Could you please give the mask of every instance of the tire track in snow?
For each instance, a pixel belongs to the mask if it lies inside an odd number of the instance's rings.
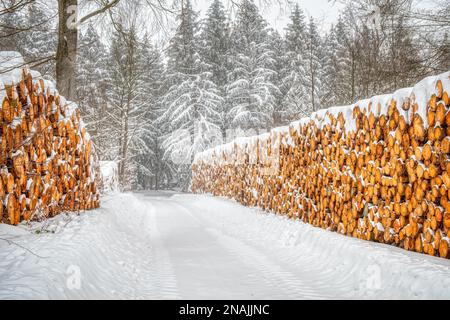
[[[323,295],[323,293],[319,293],[313,288],[307,285],[298,277],[292,273],[284,269],[282,265],[276,264],[272,257],[269,257],[243,242],[229,236],[226,236],[216,229],[209,229],[208,232],[215,234],[224,247],[225,247],[244,263],[255,269],[255,281],[263,281],[269,286],[277,288],[270,298],[273,299],[323,299],[332,298]]]
[[[346,237],[255,209],[245,208],[231,201],[205,196],[154,192],[142,194],[121,194],[106,198],[101,209],[80,215],[59,216],[44,223],[50,233],[35,234],[44,224],[33,224],[31,229],[25,226],[17,228],[0,225],[0,234],[46,258],[41,259],[27,251],[0,241],[0,299],[178,299],[202,299],[357,298],[407,299],[412,298],[450,299],[450,261],[412,253],[397,248]],[[80,266],[82,275],[82,286],[80,290],[70,290],[67,286],[67,267],[71,265]],[[367,283],[374,266],[380,274],[379,288],[371,288]]]
[[[386,245],[368,242],[319,229],[298,221],[290,220],[282,216],[266,213],[259,209],[246,208],[233,201],[207,196],[208,195],[176,195],[176,200],[192,209],[196,216],[200,216],[218,229],[225,232],[231,239],[239,239],[266,255],[299,278],[308,287],[314,288],[323,297],[354,299],[390,299],[423,298],[444,299],[450,296],[449,287],[450,261],[422,255]]]
[[[149,296],[153,299],[180,299],[176,277],[169,253],[164,246],[158,226],[158,222],[155,215],[158,208],[148,201],[145,201],[147,208],[145,220],[141,223],[145,223],[144,228],[149,231],[146,240],[151,248],[150,257],[149,276],[150,274]]]
[[[275,299],[287,299],[291,298],[312,299],[320,299],[333,298],[318,292],[312,287],[307,285],[295,274],[287,270],[271,256],[270,257],[263,253],[249,242],[239,238],[225,235],[226,230],[217,229],[221,227],[213,227],[211,221],[203,219],[200,215],[192,213],[192,209],[188,209],[186,205],[176,201],[172,202],[179,210],[189,214],[191,218],[206,226],[204,230],[215,237],[220,245],[228,251],[239,261],[253,269],[252,280],[261,286],[260,282],[264,281],[263,287],[269,287],[278,288],[273,293],[270,298]]]

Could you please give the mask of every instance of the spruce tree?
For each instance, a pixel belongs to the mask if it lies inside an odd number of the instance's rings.
[[[230,32],[229,26],[221,0],[214,0],[209,8],[205,19],[202,24],[202,30],[200,36],[200,43],[199,52],[201,56],[204,71],[211,73],[211,80],[217,87],[222,98],[224,98],[228,81],[227,77],[227,73],[229,66]],[[226,118],[227,112],[226,104],[222,103],[218,111],[220,115],[217,123],[221,129],[223,138],[225,138],[228,125]]]
[[[279,91],[275,83],[276,77],[274,54],[270,46],[267,24],[260,14],[256,5],[250,0],[244,0],[239,8],[231,37],[231,68],[228,77],[230,82],[227,88],[227,102],[229,109],[228,120],[233,128],[250,129],[268,129],[273,127],[273,113],[276,107],[276,97]]]
[[[107,105],[107,89],[109,84],[108,59],[109,58],[106,47],[102,42],[94,27],[89,25],[85,33],[81,35],[79,53],[77,60],[77,101],[80,107],[83,118],[87,125],[90,133],[96,146],[100,159],[104,159],[104,154],[108,152],[109,144],[108,142],[110,138],[106,130],[108,116],[106,115]]]
[[[56,32],[54,29],[54,22],[51,16],[47,13],[45,5],[38,2],[34,2],[27,6],[25,13],[26,15],[26,24],[28,30],[23,33],[22,45],[22,53],[25,59],[32,67],[34,69],[38,71],[45,77],[52,79],[55,77],[55,71],[54,58],[56,54],[57,36]]]
[[[286,47],[285,42],[281,35],[275,30],[271,30],[269,34],[269,40],[270,48],[272,48],[274,61],[273,68],[275,72],[273,80],[274,83],[277,88],[275,95],[275,105],[274,109],[272,113],[272,118],[273,126],[276,127],[284,125],[288,122],[290,118],[290,114],[289,109],[284,103],[283,82],[287,72],[286,67],[288,63],[285,53],[286,53]]]
[[[10,8],[14,8],[18,4],[19,0],[5,0],[3,7],[5,8],[3,13],[0,16],[0,45],[3,51],[15,51],[19,52],[23,55],[24,32],[27,28],[27,23],[26,19],[25,10],[10,10]]]
[[[199,26],[196,13],[192,8],[190,1],[184,1],[181,12],[178,18],[179,24],[176,33],[170,42],[168,50],[168,69],[167,79],[169,89],[162,99],[162,103],[165,110],[158,118],[158,122],[166,132],[163,144],[166,160],[174,163],[178,171],[179,184],[187,191],[191,173],[190,166],[196,153],[200,152],[222,141],[222,133],[220,127],[220,110],[222,106],[222,99],[219,89],[213,80],[213,73],[207,71],[208,65],[204,64],[199,53],[200,49],[198,32]]]
[[[283,76],[282,81],[280,85],[280,89],[284,98],[283,103],[286,109],[285,119],[292,120],[300,118],[309,114],[310,110],[307,98],[308,93],[307,88],[306,70],[307,56],[307,28],[304,19],[304,15],[299,5],[296,5],[290,17],[291,20],[286,29],[285,43],[286,51],[284,57],[285,63],[285,67],[282,72]]]
[[[146,73],[148,53],[144,48],[143,41],[139,38],[135,24],[126,29],[122,28],[121,32],[115,34],[111,44],[110,72],[111,82],[108,88],[108,97],[109,135],[116,137],[117,144],[109,146],[111,160],[117,160],[119,164],[119,177],[122,187],[126,190],[134,189],[139,187],[139,180],[143,171],[151,177],[151,169],[141,162],[142,156],[152,154],[151,145],[147,141],[152,139],[155,133],[153,129],[152,118],[152,108],[148,78]]]
[[[214,0],[208,10],[206,18],[204,22],[200,38],[201,45],[199,49],[202,60],[204,62],[206,70],[212,73],[212,80],[222,91],[227,83],[227,71],[229,56],[229,42],[230,40],[229,27],[223,6],[220,0]]]
[[[164,154],[161,142],[160,137],[165,132],[157,125],[157,119],[161,113],[161,100],[164,94],[165,76],[165,69],[162,57],[160,52],[157,48],[153,46],[149,36],[145,35],[139,49],[140,63],[140,68],[142,71],[142,86],[144,93],[142,97],[142,108],[146,110],[140,121],[146,128],[145,134],[142,138],[146,146],[145,152],[140,154],[137,159],[138,165],[138,187],[144,189],[158,189],[166,186],[172,174],[172,169],[167,161],[164,160]]]
[[[313,18],[311,16],[307,31],[306,42],[305,76],[306,98],[307,96],[306,104],[310,111],[317,111],[320,107],[321,74],[321,61],[322,41]]]

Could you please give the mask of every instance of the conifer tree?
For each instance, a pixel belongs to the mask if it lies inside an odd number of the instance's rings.
[[[231,53],[232,58],[228,78],[230,82],[227,88],[227,102],[230,108],[228,118],[233,128],[250,129],[268,129],[273,127],[273,119],[272,115],[276,107],[276,96],[279,92],[278,88],[275,83],[276,77],[274,54],[270,46],[267,24],[260,14],[257,7],[252,0],[244,0],[240,6],[232,32]]]
[[[22,48],[21,52],[24,57],[26,62],[30,64],[33,68],[41,73],[45,77],[52,79],[55,77],[55,71],[54,58],[56,54],[57,36],[54,24],[56,23],[47,11],[48,9],[43,3],[33,2],[25,9],[26,19],[26,29],[28,30],[23,33],[23,39],[21,44]]]
[[[175,36],[171,39],[168,54],[169,58],[167,79],[169,89],[162,99],[162,103],[165,109],[158,119],[158,121],[167,133],[164,138],[163,145],[165,152],[165,159],[175,164],[177,168],[180,185],[187,191],[191,173],[190,166],[196,153],[200,152],[222,141],[222,134],[220,126],[220,110],[223,104],[219,89],[213,80],[213,73],[207,71],[208,67],[202,60],[200,56],[197,13],[192,9],[191,2],[187,0],[182,2],[183,6],[178,18],[179,24]]]
[[[106,47],[102,42],[94,27],[89,25],[85,33],[81,35],[79,53],[77,63],[77,101],[80,107],[83,118],[87,125],[101,160],[108,151],[109,145],[108,141],[110,138],[106,129],[108,123],[107,110],[107,89],[110,82],[108,68],[108,55]]]
[[[307,28],[304,19],[304,15],[298,3],[291,14],[291,20],[286,29],[285,43],[286,51],[284,60],[286,61],[282,81],[280,85],[280,89],[284,98],[283,103],[286,109],[286,113],[285,117],[291,120],[300,118],[309,114],[311,108],[307,103],[308,101],[306,97],[308,96],[306,75],[307,53]]]
[[[305,78],[306,96],[306,104],[311,111],[317,111],[320,107],[320,98],[321,74],[321,38],[319,34],[313,18],[311,16],[308,26],[306,40]]]

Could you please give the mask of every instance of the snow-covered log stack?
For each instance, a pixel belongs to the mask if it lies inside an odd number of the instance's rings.
[[[15,52],[0,52],[1,92],[2,105],[0,115],[1,132],[0,147],[0,198],[4,204],[0,208],[0,222],[16,225],[24,220],[41,219],[53,216],[63,211],[75,211],[95,208],[99,206],[99,195],[97,189],[98,176],[95,172],[94,152],[93,145],[80,117],[80,112],[75,104],[66,102],[64,98],[58,94],[51,82],[43,80],[38,73],[14,66],[24,65],[22,58]]]
[[[450,214],[450,72],[438,76],[427,78],[413,88],[403,89],[389,95],[379,96],[345,107],[336,107],[320,111],[285,128],[279,128],[261,136],[240,139],[197,155],[193,167],[192,192],[206,193],[233,198],[246,206],[255,206],[294,218],[300,219],[315,226],[362,239],[395,245],[408,250],[449,258]]]

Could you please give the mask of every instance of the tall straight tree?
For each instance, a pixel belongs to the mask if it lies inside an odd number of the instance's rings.
[[[117,30],[113,37],[111,49],[111,82],[108,93],[109,102],[108,114],[110,118],[109,130],[112,137],[117,137],[112,141],[116,142],[115,148],[111,147],[110,159],[118,162],[120,180],[122,188],[128,190],[137,188],[138,184],[139,172],[150,171],[141,161],[143,156],[151,154],[151,146],[148,142],[154,135],[152,120],[153,106],[149,78],[145,70],[149,67],[150,53],[148,42],[140,37],[137,31],[140,24],[138,17],[142,9],[138,4],[129,1],[128,6],[129,10],[123,13],[116,23]]]
[[[221,139],[222,135],[218,124],[220,117],[219,111],[222,104],[222,99],[216,84],[212,80],[213,73],[206,71],[207,66],[202,63],[199,53],[199,45],[197,13],[192,9],[191,2],[187,0],[182,2],[182,9],[178,19],[179,23],[176,33],[170,42],[168,53],[169,58],[167,79],[169,84],[169,89],[162,102],[166,109],[164,113],[159,117],[158,122],[166,128],[167,132],[163,145],[165,149],[166,159],[173,162],[177,165],[179,182],[186,191],[190,178],[190,165],[196,153],[204,150],[216,143],[216,137]]]
[[[58,11],[59,15],[58,30],[58,42],[56,58],[56,78],[58,91],[69,100],[75,100],[76,96],[76,62],[78,42],[78,26],[76,25],[78,17],[77,15],[78,7],[78,0],[58,0]]]
[[[286,51],[284,58],[285,62],[285,67],[282,72],[283,76],[282,81],[280,85],[280,89],[284,98],[283,103],[286,109],[286,113],[285,117],[290,120],[308,115],[311,110],[311,106],[308,106],[306,97],[308,96],[306,71],[307,55],[307,28],[304,19],[304,15],[298,3],[291,14],[290,21],[286,29],[285,43]]]
[[[43,75],[53,79],[55,75],[54,58],[56,51],[57,35],[55,31],[54,32],[55,23],[54,19],[47,12],[48,8],[40,2],[32,2],[27,8],[26,13],[27,31],[23,32],[23,39],[21,45],[24,47],[22,53],[26,61],[30,63],[33,67]]]
[[[284,103],[284,99],[285,95],[282,90],[283,79],[286,75],[286,66],[288,62],[285,55],[286,49],[286,45],[284,40],[280,34],[275,30],[270,30],[269,35],[269,45],[273,53],[273,57],[274,61],[272,68],[275,72],[272,80],[274,84],[277,88],[276,92],[274,92],[275,98],[274,108],[272,112],[272,125],[275,127],[283,125],[290,119],[290,113],[288,107]]]
[[[279,92],[275,83],[276,77],[274,54],[270,47],[267,24],[260,14],[257,7],[252,0],[244,0],[240,5],[231,35],[231,68],[228,77],[230,82],[227,87],[227,102],[230,108],[228,118],[233,128],[250,129],[268,129],[273,127],[273,112],[276,107],[276,96]]]
[[[107,129],[109,117],[107,115],[107,104],[108,106],[107,92],[110,81],[108,69],[109,57],[106,46],[102,42],[94,27],[90,24],[85,33],[80,36],[80,46],[77,59],[77,99],[84,119],[95,144],[100,159],[104,159],[110,145],[109,141],[110,139]]]
[[[220,89],[224,89],[227,82],[227,74],[230,36],[229,31],[229,27],[223,6],[220,0],[214,0],[209,8],[205,19],[200,37],[200,54],[207,70],[212,73],[212,80]]]
[[[118,4],[122,0],[112,0],[103,4],[98,8],[85,16],[80,18],[78,16],[78,0],[58,0],[58,14],[59,18],[58,27],[58,40],[56,58],[56,75],[57,87],[60,93],[70,100],[76,100],[76,61],[78,46],[78,29],[81,24],[98,15],[105,12]]]
[[[318,34],[317,26],[312,17],[311,16],[309,23],[307,31],[306,42],[306,52],[305,67],[306,71],[305,73],[306,79],[305,86],[306,84],[307,99],[306,104],[312,108],[312,111],[318,111],[320,104],[320,99],[321,73],[321,52],[322,42],[319,32]]]
[[[164,93],[165,74],[165,70],[162,56],[158,49],[152,45],[150,37],[146,34],[140,46],[141,65],[142,75],[142,83],[145,94],[142,98],[142,105],[147,110],[140,121],[148,128],[142,139],[147,147],[144,153],[140,153],[136,160],[138,165],[137,168],[137,180],[139,188],[144,189],[156,189],[166,186],[171,177],[172,169],[169,163],[164,160],[161,142],[159,138],[163,134],[163,130],[157,125],[157,119],[161,112],[161,100]]]
[[[229,65],[230,31],[229,26],[221,0],[214,0],[208,10],[206,18],[202,25],[202,30],[200,36],[200,45],[199,50],[205,71],[211,73],[211,80],[217,87],[220,92],[221,97],[225,96],[227,81],[227,73]],[[217,111],[220,113],[220,119],[217,119],[225,139],[228,126],[226,119],[227,110],[225,104],[221,104],[221,108]]]

